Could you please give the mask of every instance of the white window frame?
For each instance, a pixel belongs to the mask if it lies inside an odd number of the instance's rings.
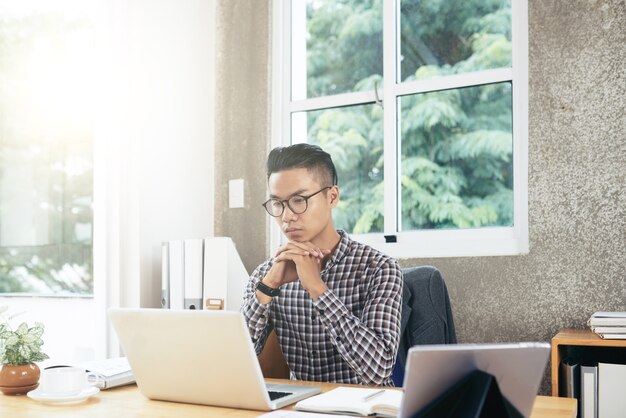
[[[426,81],[420,80],[402,83],[396,81],[396,56],[399,46],[396,35],[399,1],[383,1],[384,89],[379,89],[384,105],[384,176],[385,200],[384,233],[352,234],[353,238],[398,258],[518,255],[529,253],[528,234],[528,11],[527,0],[511,0],[512,26],[512,67],[454,75]],[[401,163],[396,120],[398,97],[410,94],[508,81],[512,83],[514,206],[514,222],[512,227],[492,227],[437,230],[397,231],[396,227],[402,204],[397,198],[399,163]],[[356,92],[292,101],[290,96],[291,82],[291,53],[290,49],[291,1],[274,0],[273,8],[272,95],[272,147],[289,145],[303,139],[291,140],[291,113],[316,110],[335,107],[376,103],[374,91]],[[270,222],[270,249],[279,246],[284,239],[277,224]],[[386,242],[385,236],[396,236],[396,242]]]

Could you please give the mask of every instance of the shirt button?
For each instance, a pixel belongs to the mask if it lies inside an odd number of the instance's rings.
[[[316,318],[315,315],[311,315],[311,320],[314,321],[315,321]]]
[[[337,337],[336,340],[336,342],[341,343],[342,342],[342,338],[341,337]]]
[[[323,315],[324,313],[324,309],[320,309],[318,310],[320,315]]]
[[[317,351],[313,350],[312,352],[312,356],[316,357],[317,355]]]

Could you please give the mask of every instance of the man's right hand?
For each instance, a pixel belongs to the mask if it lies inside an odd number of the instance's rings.
[[[283,261],[275,261],[265,277],[261,281],[268,286],[275,289],[279,288],[284,284],[298,280],[298,276],[295,262],[288,260]],[[287,252],[304,256],[308,256],[315,257],[320,264],[324,257],[330,254],[331,250],[325,249],[321,249],[308,242],[289,242],[276,250],[275,259],[282,253]],[[256,292],[257,298],[262,304],[270,303],[272,298],[257,290]]]

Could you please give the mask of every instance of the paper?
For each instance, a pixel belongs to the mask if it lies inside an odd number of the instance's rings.
[[[312,413],[295,411],[287,410],[277,410],[260,416],[257,418],[343,418],[352,415],[344,415]]]

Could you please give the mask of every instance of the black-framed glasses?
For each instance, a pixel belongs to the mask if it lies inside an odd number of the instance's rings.
[[[288,199],[282,200],[271,198],[262,204],[270,216],[279,217],[284,213],[285,203],[294,214],[303,214],[308,209],[308,200],[323,191],[332,188],[332,186],[327,186],[314,193],[307,196],[301,195],[295,195]]]

